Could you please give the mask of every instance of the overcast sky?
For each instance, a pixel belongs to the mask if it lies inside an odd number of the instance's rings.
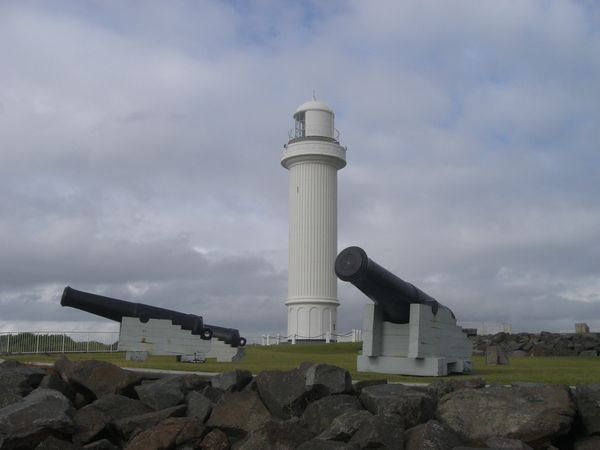
[[[287,260],[287,172],[279,162],[297,106],[315,95],[334,108],[342,145],[348,146],[348,166],[339,172],[339,248],[361,245],[374,260],[452,308],[461,322],[511,323],[514,331],[570,330],[581,320],[600,332],[600,3],[596,1],[215,1],[1,1],[0,5],[0,330],[116,329],[115,323],[59,305],[64,286],[202,315],[208,323],[239,328],[243,334],[286,332]],[[351,286],[339,283],[339,330],[360,328],[365,297]]]

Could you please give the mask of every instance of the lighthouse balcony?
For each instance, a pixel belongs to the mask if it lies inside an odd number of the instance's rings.
[[[306,135],[305,128],[296,126],[298,127],[289,130],[288,135],[289,139],[288,143],[298,142],[304,140],[318,140],[335,143],[339,144],[339,130],[334,129],[334,137],[313,135]]]

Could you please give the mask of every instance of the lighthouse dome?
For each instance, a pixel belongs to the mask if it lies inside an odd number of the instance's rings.
[[[295,121],[295,127],[290,134],[290,140],[314,137],[324,138],[328,140],[336,140],[334,124],[334,112],[332,108],[324,102],[317,100],[311,100],[300,105],[296,110],[293,116]]]
[[[305,112],[309,110],[315,110],[327,112],[334,115],[333,109],[326,103],[322,101],[316,100],[312,100],[307,102],[306,102],[299,106],[295,112],[293,117],[300,112]]]

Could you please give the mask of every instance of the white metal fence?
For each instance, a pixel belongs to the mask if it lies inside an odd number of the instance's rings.
[[[37,332],[0,332],[0,354],[28,354],[51,353],[96,352],[113,352],[117,350],[119,332],[65,332],[39,331]]]
[[[81,332],[77,331],[67,332],[45,331],[37,331],[33,332],[0,332],[0,354],[29,354],[91,352],[113,352],[117,351],[119,332],[101,332],[97,331]],[[297,335],[289,336],[281,334],[266,334],[248,337],[248,343],[265,346],[287,343],[295,344],[299,341],[308,340],[321,340],[327,343],[340,342],[362,342],[362,330],[355,329],[343,334],[327,333],[321,336],[308,337]]]
[[[284,343],[288,343],[295,344],[299,341],[314,340],[320,340],[326,343],[339,342],[358,342],[362,341],[362,330],[354,329],[349,332],[344,334],[326,333],[322,335],[309,337],[298,335],[266,334],[251,337],[247,342],[263,346],[278,345]]]

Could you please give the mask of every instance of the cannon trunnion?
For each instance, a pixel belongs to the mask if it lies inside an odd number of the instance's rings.
[[[76,290],[68,286],[64,289],[60,305],[76,308],[121,323],[118,349],[126,352],[127,359],[144,359],[149,354],[169,354],[176,355],[184,360],[202,360],[208,357],[216,357],[218,361],[229,361],[242,358],[244,352],[240,349],[246,345],[246,338],[240,337],[239,330],[205,324],[201,316],[184,313],[154,306],[126,301]]]
[[[348,247],[339,253],[336,259],[334,269],[338,278],[351,283],[374,302],[365,306],[363,326],[363,352],[357,359],[358,371],[430,376],[440,376],[455,372],[470,372],[471,365],[472,344],[460,327],[456,325],[456,319],[452,311],[412,284],[401,279],[369,258],[364,250],[359,247]]]

